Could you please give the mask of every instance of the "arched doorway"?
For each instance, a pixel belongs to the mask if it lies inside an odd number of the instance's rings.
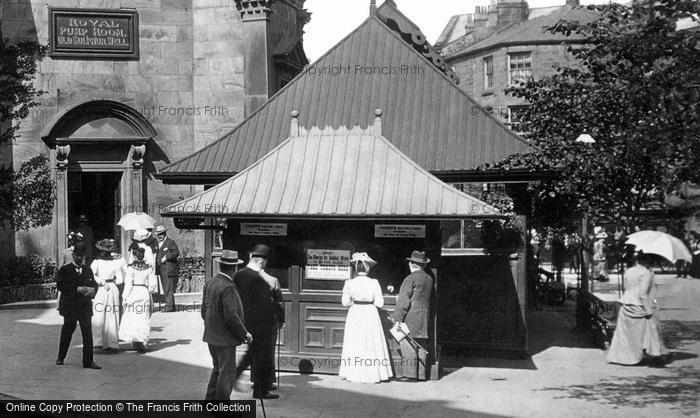
[[[126,251],[127,235],[115,225],[123,213],[146,210],[147,196],[143,170],[148,144],[158,135],[150,123],[134,109],[122,103],[108,100],[99,100],[82,103],[67,109],[57,115],[46,127],[42,133],[42,138],[51,150],[51,162],[56,183],[56,203],[54,212],[55,234],[55,256],[57,260],[65,247],[67,233],[77,227],[77,220],[82,215],[86,216],[93,231],[93,241],[105,238],[114,238],[120,242],[122,253]]]

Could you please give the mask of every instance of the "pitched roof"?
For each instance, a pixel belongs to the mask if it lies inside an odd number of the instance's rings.
[[[198,176],[213,178],[227,178],[245,169],[288,137],[288,116],[293,109],[301,112],[300,121],[304,126],[365,126],[371,109],[384,109],[384,136],[416,163],[433,173],[469,170],[488,162],[498,161],[512,154],[532,151],[527,142],[511,131],[474,101],[412,45],[375,15],[370,17],[318,60],[295,78],[232,131],[211,144],[183,159],[162,168],[157,177],[173,183]]]
[[[296,119],[292,121],[291,136],[259,160],[235,176],[214,187],[165,208],[161,215],[168,217],[234,216],[239,217],[280,217],[301,218],[308,217],[353,218],[360,217],[395,218],[488,217],[499,216],[495,208],[444,183],[417,165],[381,135],[381,121],[377,116],[374,126],[364,129],[357,127],[351,128],[299,129]]]
[[[554,11],[519,23],[506,26],[486,38],[456,52],[455,52],[445,58],[450,61],[459,57],[503,46],[528,45],[541,43],[566,42],[582,42],[585,38],[581,35],[572,33],[569,37],[559,34],[552,34],[543,27],[552,26],[561,20],[579,21],[583,23],[592,21],[598,18],[599,14],[584,7],[577,7],[563,6]]]

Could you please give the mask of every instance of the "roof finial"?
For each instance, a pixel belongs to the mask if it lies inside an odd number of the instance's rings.
[[[370,0],[370,16],[376,16],[377,14],[377,9],[376,0]]]
[[[300,133],[299,128],[298,115],[299,117],[299,111],[295,110],[294,109],[291,113],[290,136],[293,137],[298,137]]]
[[[382,118],[381,118],[383,113],[382,109],[376,109],[374,113],[375,115],[375,119],[373,124],[373,128],[372,128],[374,137],[375,136],[382,136]]]

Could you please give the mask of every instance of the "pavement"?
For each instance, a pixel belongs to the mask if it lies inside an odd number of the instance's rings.
[[[479,358],[443,358],[443,375],[440,380],[416,383],[352,384],[331,375],[304,375],[283,372],[279,389],[280,399],[265,401],[267,416],[275,417],[396,416],[420,417],[506,416],[511,417],[571,416],[642,417],[698,416],[700,375],[700,280],[658,275],[657,280],[664,338],[673,355],[671,363],[664,368],[630,367],[606,364],[604,351],[594,347],[587,337],[574,330],[574,306],[572,300],[557,309],[530,312],[528,322],[531,357],[523,360]],[[103,370],[89,370],[81,368],[79,332],[74,333],[73,342],[64,366],[54,365],[62,319],[50,303],[34,302],[0,309],[0,399],[138,399],[181,400],[202,399],[211,368],[211,360],[206,346],[201,340],[203,326],[196,310],[153,314],[150,350],[141,355],[123,344],[120,354],[103,354],[96,349],[95,360]],[[196,295],[178,296],[178,303],[191,307]],[[251,399],[252,392],[232,392],[232,399]]]

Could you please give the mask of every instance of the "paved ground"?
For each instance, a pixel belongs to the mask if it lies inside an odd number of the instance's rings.
[[[526,360],[500,360],[476,358],[446,359],[445,376],[438,381],[418,383],[349,384],[334,376],[282,374],[279,400],[265,402],[268,416],[310,417],[319,416],[516,416],[520,417],[549,416],[697,416],[700,377],[700,280],[661,276],[658,282],[666,342],[673,353],[674,361],[665,368],[627,367],[606,364],[604,351],[592,347],[585,337],[573,331],[573,306],[558,312],[546,311],[532,312],[530,316],[530,342],[532,357]],[[80,364],[80,345],[72,346],[64,366],[54,366],[61,321],[54,307],[28,308],[0,310],[0,394],[0,398],[47,399],[201,399],[212,364],[206,347],[201,341],[202,325],[198,312],[155,313],[152,322],[152,350],[146,354],[124,351],[116,355],[96,354],[96,361],[105,368],[99,371],[83,369]],[[233,399],[249,399],[251,393],[233,392]],[[81,341],[76,331],[74,343]]]

